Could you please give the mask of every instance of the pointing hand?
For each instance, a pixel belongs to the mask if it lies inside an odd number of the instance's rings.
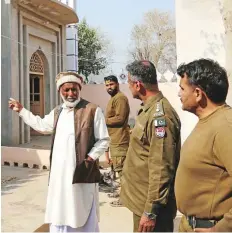
[[[12,98],[9,98],[8,105],[10,106],[8,107],[15,111],[19,113],[23,108],[24,107],[20,104],[22,103],[20,103],[16,100]]]

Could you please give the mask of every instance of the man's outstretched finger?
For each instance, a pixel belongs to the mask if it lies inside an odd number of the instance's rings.
[[[143,225],[143,231],[141,232],[149,232],[149,227],[145,225]]]
[[[147,232],[152,232],[154,228],[153,226],[148,226],[147,228]]]
[[[141,224],[139,224],[138,232],[143,232],[143,225]]]

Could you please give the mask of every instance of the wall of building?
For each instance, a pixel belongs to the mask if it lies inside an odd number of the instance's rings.
[[[176,28],[177,50],[177,58],[178,64],[185,62],[189,62],[195,59],[202,58],[210,58],[216,60],[221,65],[227,69],[231,86],[227,100],[228,103],[232,105],[232,70],[231,66],[232,56],[232,31],[226,31],[224,18],[232,14],[232,1],[224,0],[217,0],[213,1],[209,0],[176,0]],[[232,16],[226,20],[231,24]]]
[[[176,28],[177,60],[178,64],[185,62],[189,62],[195,59],[204,58],[210,58],[218,61],[221,65],[227,69],[231,86],[228,93],[227,102],[232,106],[232,81],[231,70],[232,48],[231,31],[230,34],[230,38],[228,38],[228,34],[225,30],[225,26],[223,21],[222,8],[225,1],[223,0],[214,1],[208,0],[176,0]],[[186,113],[186,121],[182,121],[182,126],[185,128],[189,128],[189,132],[195,125],[196,121],[192,120],[192,114]],[[232,1],[228,0],[226,10],[229,11],[229,6],[232,7]]]
[[[232,61],[232,1],[230,0],[220,0],[220,7],[225,30],[225,42],[226,60],[226,68],[228,72],[229,76],[230,87],[227,99],[227,101],[232,107],[232,65],[231,67]]]
[[[12,135],[12,112],[8,110],[8,99],[11,95],[11,57],[9,56],[11,53],[11,42],[8,38],[12,37],[11,36],[11,16],[10,18],[11,12],[11,8],[10,4],[6,4],[3,0],[1,3],[1,34],[3,35],[1,39],[1,86],[5,88],[1,88],[1,140],[2,144],[7,145],[11,141]]]
[[[22,143],[30,142],[30,128],[26,125],[22,121],[15,112],[10,111],[8,108],[8,98],[11,97],[18,100],[28,109],[30,109],[29,86],[29,68],[31,55],[38,50],[44,62],[45,67],[45,113],[48,113],[54,106],[58,104],[59,100],[58,94],[56,90],[55,81],[56,74],[62,71],[66,70],[66,25],[58,22],[55,22],[43,17],[42,13],[36,12],[28,10],[27,6],[19,5],[15,0],[10,4],[5,4],[2,1],[2,23],[2,35],[3,35],[9,38],[2,41],[3,54],[2,59],[2,73],[5,78],[1,80],[4,87],[2,102],[2,145],[16,145]]]
[[[217,60],[221,65],[225,65],[225,48],[224,44],[225,32],[224,26],[223,24],[218,1],[204,0],[176,0],[176,30],[177,56],[178,64],[185,62],[189,62],[195,59],[204,57],[205,58],[211,58]]]

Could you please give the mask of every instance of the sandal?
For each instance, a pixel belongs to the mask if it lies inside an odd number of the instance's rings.
[[[120,200],[118,200],[110,202],[110,205],[113,207],[123,207],[123,205]]]
[[[117,198],[121,195],[117,192],[114,192],[106,195],[110,198]]]

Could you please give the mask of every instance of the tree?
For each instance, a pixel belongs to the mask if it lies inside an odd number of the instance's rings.
[[[104,37],[99,33],[97,29],[93,28],[90,27],[87,23],[85,19],[83,19],[83,21],[78,24],[78,65],[79,73],[83,74],[86,79],[87,84],[88,82],[88,76],[91,74],[99,74],[99,71],[107,67],[107,59],[103,55],[106,49],[108,44]]]
[[[139,25],[135,25],[132,30],[131,37],[133,46],[129,52],[133,59],[137,60],[141,60],[146,59],[152,61],[155,65],[161,72],[161,73],[168,69],[175,72],[176,66],[176,39],[174,21],[169,13],[165,12],[161,12],[155,9],[155,10],[148,12],[144,15],[143,23]]]

